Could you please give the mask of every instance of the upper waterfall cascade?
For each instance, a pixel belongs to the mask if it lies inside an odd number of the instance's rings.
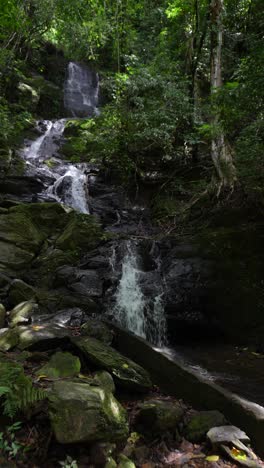
[[[59,149],[61,144],[66,123],[68,118],[53,121],[45,120],[37,122],[36,130],[41,134],[36,140],[29,142],[21,152],[22,157],[26,160],[29,169],[32,168],[36,170],[38,174],[48,176],[51,182],[47,188],[46,192],[48,196],[82,213],[89,214],[88,197],[88,178],[85,172],[85,165],[64,163],[58,158]],[[67,77],[64,88],[64,104],[68,114],[74,117],[89,117],[98,114],[99,79],[97,74],[86,66],[72,62],[68,63]]]
[[[72,116],[77,117],[90,116],[98,113],[99,80],[98,74],[87,67],[81,65],[73,62],[70,62],[68,66],[68,75],[64,89],[64,106],[69,111]]]

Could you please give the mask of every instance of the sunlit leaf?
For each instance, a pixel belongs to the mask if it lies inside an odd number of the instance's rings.
[[[206,457],[206,461],[211,462],[215,462],[219,461],[219,456],[217,455],[211,455]]]

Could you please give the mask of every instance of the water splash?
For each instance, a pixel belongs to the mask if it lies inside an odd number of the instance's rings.
[[[38,161],[39,159],[44,160],[53,156],[57,154],[60,142],[65,126],[66,119],[61,119],[56,121],[52,121],[46,120],[37,122],[37,129],[43,131],[43,127],[45,129],[44,133],[34,141],[22,150],[21,154],[23,158],[31,162]]]
[[[144,296],[140,288],[139,279],[140,271],[137,264],[137,258],[132,249],[130,241],[127,244],[127,252],[123,259],[122,268],[122,274],[116,294],[116,305],[114,311],[115,319],[125,328],[132,331],[139,336],[146,338],[146,320],[144,312],[145,306]]]
[[[89,214],[88,199],[88,180],[86,175],[77,167],[70,165],[68,169],[65,174],[58,178],[52,187],[49,188],[49,193],[54,196],[57,201],[61,202],[70,207],[81,213]]]
[[[115,304],[112,312],[116,321],[122,326],[139,336],[145,338],[153,344],[160,347],[166,345],[166,321],[163,302],[163,289],[161,283],[155,286],[156,292],[154,297],[146,297],[143,292],[141,282],[148,273],[140,270],[140,259],[135,245],[130,241],[125,244],[126,252],[122,261],[121,276],[118,287],[115,294]],[[116,249],[113,249],[113,253],[109,260],[112,270],[115,271],[117,267],[117,262]]]

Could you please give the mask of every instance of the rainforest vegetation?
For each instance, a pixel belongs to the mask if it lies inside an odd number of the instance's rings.
[[[199,194],[212,192],[218,197],[237,189],[261,204],[263,187],[263,4],[260,0],[220,0],[154,1],[148,0],[133,2],[129,0],[107,1],[70,0],[66,3],[59,0],[7,0],[1,0],[1,54],[0,58],[1,112],[1,145],[8,145],[19,132],[29,124],[32,114],[27,105],[18,106],[14,94],[14,87],[29,68],[48,76],[50,72],[44,56],[44,49],[53,45],[70,59],[92,62],[100,72],[101,84],[101,98],[104,108],[99,118],[90,123],[90,127],[83,131],[82,141],[75,140],[75,157],[93,151],[94,158],[100,157],[113,165],[123,178],[144,179],[149,172],[162,172],[161,191],[165,199],[157,201],[156,216],[173,215],[177,209],[172,200],[175,193],[182,192],[183,198],[191,200]]]
[[[264,322],[263,262],[264,154],[264,0],[0,0],[0,466],[86,468],[231,467],[236,463],[257,468],[264,465],[244,444],[250,441],[234,424],[247,432],[258,455],[264,456],[263,380]],[[65,104],[67,92],[72,101],[82,98],[82,113]],[[178,346],[183,346],[184,360],[179,359]],[[190,370],[185,363],[194,363]]]

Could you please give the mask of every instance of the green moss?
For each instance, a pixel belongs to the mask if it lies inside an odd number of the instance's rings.
[[[185,429],[185,437],[190,441],[194,443],[201,442],[205,438],[206,434],[212,427],[221,426],[226,424],[226,420],[224,416],[218,411],[203,411],[199,413],[192,416],[190,420]]]
[[[40,368],[37,372],[37,375],[45,375],[50,378],[62,378],[73,377],[79,374],[81,369],[81,364],[79,358],[67,352],[63,353],[64,352],[58,352],[53,355],[48,363]]]
[[[8,351],[12,349],[18,344],[19,340],[19,335],[17,329],[9,329],[0,335],[0,351],[4,351],[4,352]]]
[[[52,392],[49,396],[50,407],[49,412],[52,425],[56,439],[61,443],[74,443],[95,441],[99,440],[108,441],[113,441],[126,438],[128,434],[128,425],[125,411],[112,394],[101,388],[93,387],[88,384],[64,381],[64,382],[55,382]]]
[[[56,244],[58,248],[65,250],[75,251],[95,248],[99,244],[102,239],[103,233],[99,225],[96,220],[93,216],[79,214],[77,213],[72,213],[72,218],[66,227],[64,231],[57,239]]]

